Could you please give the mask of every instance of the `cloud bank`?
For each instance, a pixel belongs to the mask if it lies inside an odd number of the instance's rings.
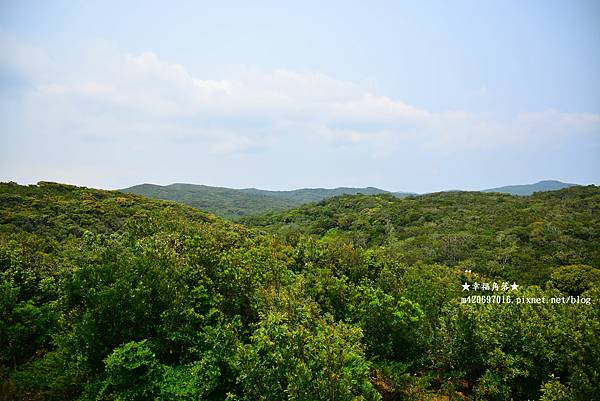
[[[276,164],[282,161],[274,154],[291,154],[297,152],[318,157],[347,155],[348,160],[339,162],[352,165],[352,157],[370,158],[376,162],[404,158],[415,153],[446,156],[459,153],[489,151],[501,152],[515,148],[532,148],[553,142],[587,140],[598,145],[600,132],[600,115],[588,113],[570,113],[553,110],[526,112],[510,116],[500,116],[457,110],[438,112],[422,109],[403,100],[391,97],[355,82],[344,81],[318,72],[283,70],[261,71],[240,67],[226,71],[218,80],[196,76],[184,66],[163,59],[155,53],[123,54],[111,49],[88,50],[74,59],[83,61],[76,65],[56,62],[42,49],[17,46],[5,39],[0,42],[0,63],[8,78],[3,79],[3,86],[18,78],[27,83],[3,98],[4,116],[9,123],[2,137],[6,152],[16,152],[16,146],[35,143],[52,149],[60,145],[64,151],[93,153],[93,149],[111,151],[104,144],[126,148],[133,152],[148,152],[159,158],[162,152],[185,148],[201,159],[242,157],[246,155],[260,155]],[[2,156],[8,159],[18,163],[14,154]],[[177,156],[166,156],[173,164],[178,162]]]

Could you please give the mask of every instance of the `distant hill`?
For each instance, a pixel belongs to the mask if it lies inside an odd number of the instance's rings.
[[[553,191],[567,188],[579,185],[578,184],[564,183],[559,181],[553,180],[544,180],[546,181],[541,181],[534,184],[517,185],[507,186],[500,187],[482,190],[481,192],[489,192],[506,193],[514,195],[526,196],[538,192]]]
[[[307,188],[288,191],[271,191],[252,188],[244,189],[236,189],[189,184],[177,183],[165,186],[150,184],[142,184],[120,190],[123,192],[136,194],[156,199],[177,201],[215,214],[227,218],[238,218],[244,216],[293,208],[306,203],[314,202],[340,195],[355,194],[376,195],[390,192],[373,187],[361,188],[337,188],[333,189],[317,188]],[[399,193],[391,193],[399,197],[411,195],[410,193]]]
[[[415,193],[395,192],[391,192],[373,187],[360,188],[342,187],[332,189],[318,188],[306,188],[287,191],[273,191],[254,189],[245,189],[239,190],[248,193],[267,195],[283,199],[292,200],[301,204],[320,201],[329,198],[342,195],[354,195],[358,194],[371,195],[377,195],[387,193],[400,197],[411,195]]]
[[[593,186],[577,186],[557,191],[543,191],[530,196],[512,196],[508,194],[457,191],[433,193],[410,197],[400,198],[386,194],[372,196],[362,195],[334,197],[288,210],[241,218],[240,223],[274,234],[293,244],[304,235],[311,235],[337,243],[351,243],[358,247],[375,248],[382,246],[398,252],[395,261],[409,265],[422,261],[452,265],[462,260],[465,265],[477,266],[478,272],[539,284],[548,280],[553,266],[582,263],[596,266],[600,261],[600,240],[593,233],[600,223],[600,219],[594,211],[600,204],[600,188]],[[496,256],[510,252],[510,263],[504,262]],[[571,252],[568,261],[561,259],[566,249]],[[497,241],[499,233],[511,240]],[[553,233],[550,227],[561,232]]]
[[[123,192],[141,195],[149,198],[174,201],[189,205],[199,209],[207,211],[226,218],[234,218],[252,214],[291,208],[301,204],[293,200],[266,195],[261,193],[227,188],[188,184],[173,184],[165,186],[150,184],[142,184],[121,190]]]
[[[144,196],[155,199],[176,201],[199,209],[208,211],[225,218],[233,219],[270,212],[284,210],[342,195],[354,195],[358,194],[369,195],[391,194],[399,198],[417,194],[406,192],[391,192],[373,187],[358,188],[342,187],[332,189],[320,188],[307,188],[285,191],[279,191],[263,190],[254,188],[238,189],[179,183],[164,186],[151,184],[142,184],[123,189],[120,191]],[[495,192],[526,196],[538,192],[558,190],[577,185],[557,181],[541,181],[535,184],[507,186],[482,190],[481,192]]]

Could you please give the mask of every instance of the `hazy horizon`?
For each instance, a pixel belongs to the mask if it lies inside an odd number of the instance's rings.
[[[332,190],[342,188],[360,189],[373,188],[386,191],[392,193],[403,193],[420,195],[439,192],[466,191],[483,191],[498,188],[516,186],[527,186],[549,181],[558,182],[565,184],[571,184],[584,186],[589,185],[594,185],[598,186],[598,183],[591,182],[587,183],[580,183],[566,182],[550,179],[545,179],[534,182],[526,183],[511,183],[495,186],[490,186],[472,189],[456,188],[444,188],[431,191],[419,192],[408,189],[400,189],[376,187],[371,185],[367,185],[352,187],[343,186],[327,187],[312,186],[287,188],[279,189],[265,188],[253,186],[243,187],[228,187],[220,185],[208,185],[200,183],[182,182],[161,183],[147,182],[143,182],[124,187],[94,187],[87,185],[58,181],[40,180],[36,182],[19,182],[14,180],[0,181],[1,182],[8,182],[13,181],[20,185],[35,185],[39,182],[54,182],[69,185],[80,186],[108,190],[121,190],[143,185],[155,185],[165,187],[172,185],[188,185],[205,186],[215,188],[219,188],[239,190],[251,189],[267,191],[280,191],[285,192],[297,190],[319,190],[317,189]]]
[[[52,181],[114,190],[148,182],[164,185],[179,182],[222,187],[285,190],[304,188],[369,187],[421,193],[455,189],[474,190],[552,180],[580,184],[600,183],[600,3],[592,1],[454,2],[310,2],[294,5],[279,2],[243,3],[142,2],[87,4],[65,1],[49,3],[1,1],[0,6],[0,181],[14,181],[24,184]]]

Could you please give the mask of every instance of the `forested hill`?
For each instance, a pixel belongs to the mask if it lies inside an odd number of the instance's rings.
[[[283,199],[289,199],[301,204],[314,202],[333,197],[343,195],[353,195],[357,194],[374,195],[388,193],[398,197],[402,197],[416,194],[404,192],[391,192],[373,187],[358,188],[344,187],[339,187],[331,189],[321,188],[305,188],[287,191],[274,191],[254,189],[243,189],[244,192],[251,193],[263,194]]]
[[[132,193],[155,199],[176,201],[199,209],[209,211],[225,218],[232,219],[248,214],[293,208],[301,203],[293,200],[275,197],[259,193],[245,192],[241,190],[226,188],[187,184],[175,184],[164,186],[149,184],[143,184],[121,190],[126,193]]]
[[[251,188],[237,189],[190,184],[183,184],[179,183],[164,186],[151,184],[143,184],[123,189],[120,191],[140,195],[155,199],[172,200],[198,208],[232,220],[236,220],[242,217],[289,209],[308,203],[315,202],[341,195],[353,195],[357,194],[374,195],[389,193],[399,198],[417,194],[406,192],[389,192],[378,188],[370,187],[361,188],[341,187],[332,189],[318,188],[306,188],[287,191],[274,191]],[[576,184],[568,184],[557,181],[541,181],[534,184],[501,187],[483,190],[482,192],[496,192],[517,195],[530,195],[535,192],[550,191],[571,187]]]
[[[534,194],[532,193],[538,192],[553,191],[571,187],[578,185],[576,184],[564,183],[559,181],[553,180],[547,180],[543,181],[540,181],[534,184],[515,185],[493,188],[484,190],[481,192],[494,192],[505,193],[524,196]]]
[[[176,202],[153,200],[136,195],[49,183],[27,186],[0,183],[0,401],[9,400],[203,400],[212,401],[297,400],[310,401],[401,400],[420,401],[449,400],[600,400],[600,272],[598,258],[600,190],[596,187],[580,187],[522,198],[499,194],[444,193],[400,199],[387,194],[343,196],[293,210],[246,220],[260,229],[248,228]],[[513,303],[469,303],[462,300],[483,295],[510,296]],[[513,289],[476,290],[475,283],[501,283],[516,282]],[[516,303],[516,299],[547,299],[551,297],[570,301],[544,304]]]
[[[600,267],[600,187],[588,186],[541,193],[523,197],[494,193],[468,192],[444,192],[399,199],[390,195],[366,196],[342,196],[303,206],[296,209],[245,218],[241,222],[279,235],[292,243],[304,233],[335,241],[348,241],[359,247],[385,247],[391,249],[401,262],[412,264],[420,261],[474,269],[487,275],[522,280],[541,285],[548,279],[552,269],[559,266],[582,263]]]
[[[388,192],[374,187],[360,188],[350,188],[342,187],[333,189],[317,188],[307,188],[288,191],[273,191],[250,188],[246,189],[236,189],[189,184],[173,184],[165,186],[150,184],[142,184],[121,190],[123,192],[136,194],[156,199],[177,201],[218,215],[230,219],[235,219],[243,216],[264,213],[270,211],[289,209],[306,203],[319,201],[323,199],[345,194],[377,194]],[[405,196],[409,193],[394,193],[398,196]]]

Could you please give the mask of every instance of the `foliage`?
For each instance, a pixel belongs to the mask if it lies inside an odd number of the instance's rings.
[[[239,382],[245,395],[242,399],[253,400],[276,400],[287,399],[311,401],[326,400],[378,400],[379,396],[369,382],[369,365],[365,359],[361,344],[361,329],[349,326],[341,322],[335,323],[329,318],[319,318],[316,322],[304,320],[300,323],[292,324],[284,313],[269,313],[261,322],[251,339],[251,343],[242,352],[242,362]]]
[[[550,192],[537,193],[529,197],[522,197],[493,193],[463,192],[447,192],[400,199],[390,195],[367,196],[363,195],[336,197],[288,211],[272,213],[244,218],[243,223],[278,235],[294,244],[305,234],[325,238],[334,236],[359,248],[383,248],[398,261],[410,265],[420,262],[431,264],[438,263],[465,269],[476,266],[478,272],[493,278],[497,277],[539,285],[546,284],[554,267],[579,264],[600,266],[600,193],[597,187],[589,186]]]
[[[357,286],[357,294],[349,309],[350,319],[355,320],[365,333],[365,340],[368,345],[371,356],[392,360],[397,359],[401,360],[409,358],[413,346],[412,329],[424,314],[418,304],[414,304],[408,299],[401,297],[397,299],[379,288],[375,288],[367,284]]]
[[[564,183],[559,181],[551,180],[544,180],[546,181],[541,181],[534,184],[518,185],[505,186],[496,188],[487,189],[482,192],[491,192],[508,193],[514,195],[519,195],[523,196],[527,195],[531,195],[536,192],[550,191],[563,189],[578,185],[576,184]]]
[[[600,269],[585,265],[569,265],[567,266],[562,266],[554,270],[551,275],[551,283],[554,287],[567,294],[575,296],[582,294],[585,291],[600,286]]]
[[[173,184],[166,186],[147,184],[142,184],[121,190],[124,192],[136,194],[156,199],[177,201],[215,214],[230,219],[272,211],[289,209],[306,203],[319,201],[323,199],[346,194],[379,194],[387,192],[377,188],[337,188],[333,189],[313,188],[308,188],[289,191],[270,191],[251,188],[247,189],[236,189],[188,184]],[[395,193],[399,196],[404,196],[409,194],[403,193]]]
[[[400,199],[388,194],[343,196],[295,209],[246,219],[247,228],[181,204],[147,199],[142,196],[49,183],[27,186],[0,183],[0,400],[378,400],[438,400],[443,398],[471,400],[581,400],[600,399],[600,388],[599,227],[600,191],[595,187],[577,187],[525,197],[476,193],[443,193]],[[589,299],[590,303],[500,304],[462,304],[464,281],[475,281],[517,281],[520,289],[506,293],[515,298]]]

